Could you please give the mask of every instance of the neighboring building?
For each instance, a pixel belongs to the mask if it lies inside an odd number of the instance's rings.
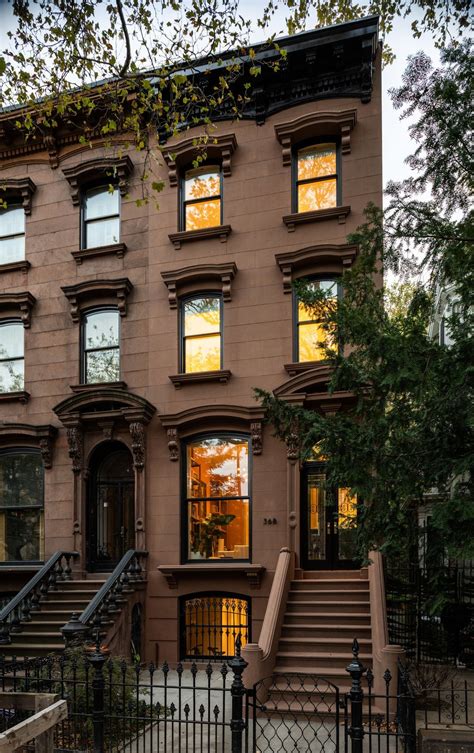
[[[368,18],[279,40],[288,53],[286,65],[277,73],[266,71],[256,85],[242,120],[220,119],[203,168],[193,169],[195,127],[167,145],[161,172],[166,185],[158,200],[137,207],[143,154],[129,149],[122,156],[95,141],[92,149],[66,130],[23,144],[14,132],[15,110],[0,115],[0,178],[9,203],[0,220],[0,593],[18,590],[56,550],[78,551],[72,571],[91,585],[77,600],[78,612],[128,549],[147,550],[147,585],[140,598],[144,614],[134,613],[134,640],[146,660],[232,655],[237,632],[246,640],[258,639],[281,547],[295,550],[298,571],[354,569],[355,506],[346,489],[323,491],[324,466],[312,462],[300,469],[294,445],[284,447],[273,435],[252,392],[257,386],[321,412],[343,410],[351,395],[327,393],[328,367],[322,359],[320,327],[295,300],[291,282],[304,275],[339,297],[342,274],[355,260],[358,248],[347,244],[347,235],[361,223],[366,204],[382,202],[381,74],[377,18]],[[75,605],[57,604],[57,625]],[[107,190],[113,169],[115,191]]]

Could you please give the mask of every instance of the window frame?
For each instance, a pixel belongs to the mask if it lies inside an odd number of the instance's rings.
[[[336,206],[342,206],[342,181],[341,170],[342,166],[341,151],[341,142],[340,137],[330,136],[320,136],[316,139],[308,139],[297,143],[292,147],[291,170],[292,188],[291,203],[292,213],[302,214],[298,208],[298,184],[304,184],[318,182],[336,177]],[[303,149],[312,146],[316,147],[328,143],[334,143],[336,148],[336,173],[316,178],[312,178],[298,181],[298,152]],[[320,209],[307,211],[323,211],[328,208]]]
[[[180,297],[179,302],[178,330],[179,344],[179,358],[178,367],[179,373],[196,374],[201,374],[207,372],[186,372],[185,367],[186,350],[185,345],[186,339],[191,338],[196,339],[200,337],[216,336],[214,335],[203,335],[185,336],[185,305],[191,301],[201,298],[215,298],[219,299],[220,320],[219,319],[220,327],[220,363],[219,370],[223,370],[224,354],[224,330],[223,319],[224,313],[223,296],[222,292],[216,291],[207,291],[203,292],[195,293]]]
[[[186,603],[195,599],[216,598],[226,598],[244,601],[247,605],[247,644],[252,643],[252,598],[246,594],[242,594],[220,590],[208,590],[204,591],[186,593],[179,597],[179,649],[180,661],[195,661],[204,659],[207,661],[226,661],[226,657],[220,657],[203,655],[199,658],[187,658],[186,651]]]
[[[3,326],[15,324],[20,325],[23,332],[23,356],[20,358],[16,357],[12,358],[4,358],[0,357],[0,364],[9,362],[23,360],[23,382],[22,386],[20,390],[11,390],[4,392],[0,391],[0,395],[6,395],[13,394],[16,392],[25,390],[26,375],[25,368],[25,345],[24,322],[20,318],[14,317],[9,317],[4,319],[0,319],[0,333]]]
[[[225,431],[207,432],[190,435],[181,441],[180,484],[181,508],[181,564],[208,565],[214,565],[220,562],[245,563],[252,562],[252,549],[253,545],[252,534],[253,494],[253,455],[251,435],[241,431],[223,430]],[[188,555],[189,547],[188,512],[189,499],[187,495],[187,449],[189,444],[208,439],[225,439],[231,437],[245,440],[248,444],[248,494],[240,497],[225,497],[191,498],[195,501],[209,500],[248,499],[249,523],[248,537],[249,545],[249,556],[245,559],[233,559],[224,560],[203,558],[198,560],[190,559]]]
[[[16,197],[11,201],[9,201],[6,209],[0,210],[0,214],[13,209],[22,209],[24,218],[24,228],[23,232],[6,235],[0,235],[0,241],[10,239],[24,237],[24,242],[23,255],[19,258],[15,259],[12,261],[3,261],[0,256],[0,266],[10,264],[14,264],[25,261],[26,257],[26,214],[25,209],[21,201]]]
[[[200,203],[218,198],[220,199],[220,226],[223,225],[223,171],[221,161],[207,161],[196,168],[189,164],[183,167],[180,173],[178,197],[178,205],[179,231],[184,232],[196,232],[194,230],[186,228],[186,209],[187,205]],[[195,170],[203,170],[217,167],[219,174],[219,187],[220,193],[218,197],[216,195],[190,200],[185,200],[186,177],[186,173]],[[205,230],[209,229],[208,227],[199,229]]]
[[[42,503],[37,505],[18,506],[14,505],[4,506],[0,507],[0,514],[7,510],[43,510],[43,554],[45,545],[44,524],[45,500],[45,469],[40,450],[32,447],[16,447],[0,448],[0,456],[23,454],[33,454],[38,456],[40,460],[40,464],[43,471],[43,485],[42,483],[43,496]],[[0,560],[0,572],[2,567],[8,567],[28,564],[31,565],[42,564],[45,558],[33,560]],[[38,548],[41,550],[41,540]]]
[[[120,243],[122,234],[121,221],[121,217],[122,205],[120,188],[118,183],[115,179],[105,184],[102,178],[87,184],[81,187],[80,210],[80,247],[81,251],[85,251],[96,246],[87,246],[87,225],[91,222],[96,222],[109,219],[118,218],[119,228],[119,237],[116,243]],[[110,184],[114,187],[114,190],[118,192],[118,214],[106,215],[89,221],[85,219],[87,194],[95,189],[102,188],[108,193]],[[97,248],[105,248],[112,244],[107,244]]]
[[[121,356],[121,316],[117,306],[108,305],[96,306],[90,308],[86,308],[81,311],[80,332],[80,385],[93,384],[112,384],[120,380],[122,371]],[[105,346],[101,348],[96,348],[86,349],[85,344],[86,320],[88,316],[107,311],[112,311],[116,313],[118,320],[118,346]],[[97,352],[103,350],[110,350],[112,349],[118,349],[119,355],[119,370],[118,379],[113,382],[89,382],[86,380],[87,372],[87,354],[90,352]]]
[[[301,324],[299,323],[298,312],[299,297],[293,288],[292,302],[293,316],[292,315],[293,323],[292,329],[293,331],[293,363],[327,363],[328,359],[324,359],[309,361],[300,361],[299,356],[299,332]],[[318,282],[327,282],[332,281],[337,284],[337,297],[338,307],[343,295],[342,275],[334,274],[330,276],[322,273],[303,278],[309,283]],[[337,352],[340,353],[341,347],[341,342],[338,334],[337,339]],[[311,323],[317,323],[317,320],[311,320]]]

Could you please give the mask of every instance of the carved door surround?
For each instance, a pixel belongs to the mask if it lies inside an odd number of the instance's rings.
[[[78,393],[64,400],[55,407],[54,411],[66,430],[69,456],[74,477],[74,498],[73,529],[75,548],[84,556],[85,517],[88,470],[88,458],[95,447],[106,439],[116,439],[123,442],[132,452],[135,475],[135,531],[137,548],[145,550],[145,491],[146,441],[147,427],[156,410],[149,401],[126,390],[105,385],[96,389]]]

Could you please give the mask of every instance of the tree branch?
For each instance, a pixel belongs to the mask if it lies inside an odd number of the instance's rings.
[[[116,4],[121,23],[126,45],[126,57],[124,62],[119,72],[119,77],[123,77],[127,71],[129,67],[131,60],[131,49],[129,33],[128,32],[126,20],[123,12],[123,8],[121,0],[116,0]]]

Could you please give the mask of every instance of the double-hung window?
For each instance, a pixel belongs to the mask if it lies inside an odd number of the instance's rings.
[[[84,313],[82,321],[82,383],[98,383],[117,382],[120,378],[120,332],[119,313],[117,309],[109,308],[104,308]]]
[[[15,206],[9,206],[8,208],[0,211],[0,264],[8,264],[24,260],[25,256],[25,212],[23,207]]]
[[[314,309],[306,305],[295,296],[296,311],[295,361],[300,362],[307,362],[327,360],[327,347],[334,351],[337,349],[337,334],[332,324],[329,330],[322,324],[325,311],[334,311],[337,306],[337,302],[341,292],[340,283],[334,279],[311,280],[308,284],[314,290],[320,289],[324,294],[324,298],[318,302]]]
[[[0,322],[0,393],[7,393],[20,391],[24,389],[24,328],[21,321],[8,321]]]
[[[181,361],[180,368],[183,373],[191,373],[220,370],[222,366],[222,296],[209,294],[186,299],[181,302]]]
[[[0,562],[40,561],[44,559],[44,527],[43,520],[44,498],[44,466],[39,452],[22,449],[15,449],[0,453]]]
[[[111,245],[119,243],[120,239],[120,192],[116,186],[111,191],[109,186],[100,186],[84,191],[82,205],[82,231],[81,248],[86,249]]]
[[[338,164],[338,151],[336,143],[317,143],[296,150],[294,163],[295,175],[295,183],[294,210],[299,213],[336,207],[339,203]]]
[[[185,231],[204,229],[218,226],[222,224],[222,175],[220,166],[208,166],[185,171],[181,189],[181,229]]]

